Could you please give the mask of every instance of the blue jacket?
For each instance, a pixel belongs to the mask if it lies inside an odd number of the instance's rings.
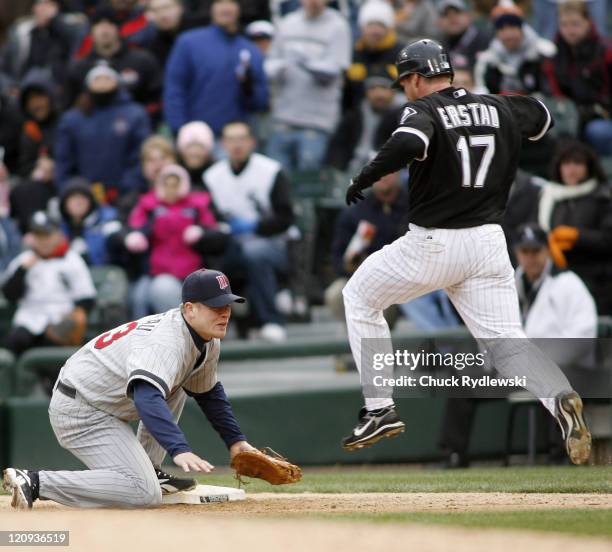
[[[85,219],[83,227],[79,229],[79,233],[75,232],[75,228],[63,221],[61,227],[70,242],[79,237],[83,239],[86,245],[86,250],[82,252],[77,250],[82,255],[89,266],[95,266],[107,264],[111,262],[107,246],[107,241],[109,236],[121,230],[121,224],[119,223],[116,209],[112,207],[103,205],[98,207]]]
[[[112,103],[104,107],[94,107],[90,114],[78,108],[69,109],[61,118],[56,133],[56,140],[54,152],[56,165],[56,184],[60,192],[66,185],[68,180],[74,176],[81,176],[93,183],[101,182],[108,189],[115,189],[121,195],[134,190],[140,190],[143,185],[140,167],[140,148],[142,143],[151,133],[149,118],[144,108],[131,100],[127,92],[120,91]]]
[[[166,66],[164,89],[164,109],[166,121],[174,132],[188,122],[196,120],[204,121],[211,127],[215,134],[219,135],[224,125],[230,121],[241,120],[246,121],[251,113],[266,109],[268,102],[268,91],[261,53],[253,43],[241,35],[230,35],[215,25],[186,32],[179,36],[172,50]],[[251,92],[248,96],[236,75],[241,67],[241,53],[244,57],[250,56],[250,66],[252,78]],[[245,50],[250,53],[242,54]]]
[[[62,219],[61,226],[62,230],[69,241],[72,249],[83,257],[86,263],[91,266],[97,266],[111,263],[115,261],[109,249],[109,242],[121,231],[122,226],[118,219],[118,212],[113,206],[99,205],[88,181],[78,176],[70,180],[60,196],[59,211]],[[87,197],[89,201],[89,208],[84,218],[78,221],[71,219],[67,206],[69,198],[74,194],[78,194]]]

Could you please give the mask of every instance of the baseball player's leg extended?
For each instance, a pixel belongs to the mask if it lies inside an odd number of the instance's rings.
[[[409,234],[368,257],[353,275],[343,290],[349,340],[354,360],[362,378],[362,388],[364,384],[364,359],[372,359],[374,354],[382,354],[393,353],[389,327],[382,312],[391,305],[405,302],[431,291],[433,283],[423,284],[418,281],[421,262],[410,243],[416,237]],[[365,396],[365,405],[359,413],[359,422],[350,435],[341,441],[345,450],[352,451],[374,444],[384,437],[392,437],[404,431],[405,426],[396,413],[392,396],[392,387],[384,387],[376,389],[376,396]],[[386,366],[376,374],[386,378],[393,376],[393,366]]]
[[[161,504],[162,492],[151,461],[128,424],[83,402],[78,398],[72,399],[55,392],[50,407],[50,421],[60,445],[70,451],[90,469],[79,471],[29,471],[11,468],[4,471],[4,488],[13,493],[13,506],[19,508],[30,508],[37,498],[52,500],[72,507],[146,507]]]
[[[153,464],[163,495],[186,491],[193,489],[197,486],[197,481],[192,478],[180,478],[167,473],[161,469],[162,462],[166,454],[165,450],[151,435],[141,421],[138,426],[137,437],[142,446]],[[174,421],[178,423],[187,397],[183,390],[179,389],[167,402],[168,406],[174,417]]]
[[[525,388],[538,398],[557,420],[562,431],[568,456],[574,464],[586,463],[590,454],[591,437],[582,414],[582,402],[578,394],[574,391],[562,370],[535,345],[528,340],[521,326],[518,302],[512,266],[503,260],[495,273],[495,267],[490,264],[479,274],[445,290],[471,332],[487,350],[497,371],[504,377],[526,376]]]

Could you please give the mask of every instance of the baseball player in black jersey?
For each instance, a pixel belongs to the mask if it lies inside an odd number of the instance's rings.
[[[362,191],[384,176],[410,165],[410,232],[366,259],[343,290],[350,344],[355,361],[361,372],[362,353],[369,347],[385,347],[384,353],[392,353],[389,329],[381,312],[392,304],[403,303],[437,289],[444,289],[476,339],[518,338],[524,343],[513,271],[500,225],[519,160],[522,139],[539,140],[551,128],[553,121],[547,108],[536,99],[524,96],[479,95],[452,86],[453,72],[446,50],[435,41],[426,39],[411,43],[399,53],[397,61],[398,77],[393,86],[403,90],[408,100],[401,114],[398,127],[376,156],[351,182],[346,195],[348,205],[363,198]],[[527,389],[537,396],[561,425],[569,458],[576,464],[586,462],[590,454],[591,437],[582,415],[582,402],[558,367],[548,359],[536,368],[523,361],[531,357],[505,351],[498,355],[495,367],[503,377],[527,376]],[[343,442],[345,450],[355,450],[402,432],[405,426],[395,411],[391,389],[381,396],[365,398],[365,407],[360,411],[358,424]],[[496,347],[509,347],[510,339],[498,339]],[[384,375],[391,377],[393,366]]]

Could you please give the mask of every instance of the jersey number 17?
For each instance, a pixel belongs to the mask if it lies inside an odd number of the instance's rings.
[[[470,187],[479,188],[483,187],[493,158],[495,154],[495,135],[473,135],[468,138],[461,136],[458,141],[456,148],[461,153],[462,175],[462,187]],[[472,185],[472,172],[471,149],[478,148],[485,148],[480,164],[476,172],[475,180]]]

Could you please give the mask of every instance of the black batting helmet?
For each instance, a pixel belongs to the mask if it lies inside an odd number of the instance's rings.
[[[430,39],[423,39],[411,43],[403,48],[399,53],[396,61],[396,65],[398,76],[391,87],[401,89],[400,80],[407,75],[415,73],[427,78],[440,75],[449,75],[452,77],[454,73],[447,51],[440,43]]]

